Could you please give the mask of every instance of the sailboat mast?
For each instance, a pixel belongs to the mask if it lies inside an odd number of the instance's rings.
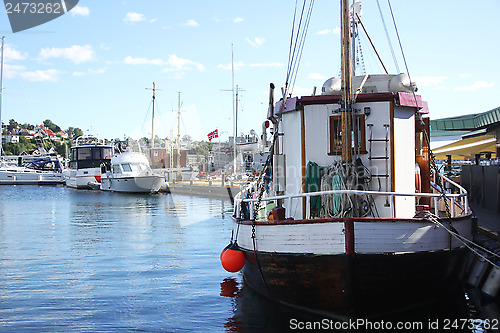
[[[178,126],[177,139],[177,164],[178,174],[181,178],[182,180],[182,175],[180,167],[180,159],[181,155],[180,148],[180,124],[181,104],[181,94],[182,93],[178,92],[178,115],[177,120]]]
[[[237,120],[236,99],[235,94],[234,73],[234,55],[233,44],[231,45],[232,61],[231,65],[232,71],[232,90],[233,112],[233,136],[234,134],[233,143],[233,174],[236,174],[236,170],[237,164],[236,165],[237,151],[236,147],[237,127]]]
[[[348,0],[341,0],[341,53],[342,55],[341,59],[342,73],[341,77],[342,87],[341,114],[342,138],[342,162],[347,163],[352,161],[352,149],[351,126],[350,121],[352,109],[352,100],[351,96],[352,92],[352,79],[351,56],[350,22],[349,12],[350,8]]]
[[[154,124],[155,106],[155,82],[153,82],[153,86],[152,91],[153,91],[152,110],[152,126],[151,143],[151,149],[155,148],[154,147]]]
[[[2,129],[3,131],[2,124],[2,110],[3,90],[3,78],[4,58],[4,44],[5,36],[2,36],[2,50],[1,55],[0,76],[0,156],[4,155],[3,154],[2,143]]]

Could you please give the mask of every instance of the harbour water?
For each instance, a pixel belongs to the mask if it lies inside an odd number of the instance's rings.
[[[231,234],[231,201],[173,194],[135,195],[70,189],[60,186],[50,187],[28,186],[1,186],[0,191],[0,331],[79,332],[139,331],[154,332],[281,332],[290,330],[291,320],[300,323],[322,320],[275,304],[255,294],[242,283],[240,274],[227,273],[221,266],[219,260],[220,251],[227,245]],[[426,325],[430,314],[448,318],[474,318],[474,310],[461,306],[447,306],[437,312],[433,307],[422,313],[412,313],[395,319],[407,321],[420,320]]]

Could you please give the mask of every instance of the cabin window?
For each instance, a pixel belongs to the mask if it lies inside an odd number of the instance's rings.
[[[123,164],[121,165],[124,172],[131,172],[132,170],[131,166],[129,165],[131,164]]]
[[[101,148],[92,148],[92,159],[95,160],[100,160],[101,158]]]
[[[77,152],[78,156],[77,157],[78,160],[88,160],[92,159],[91,148],[87,147],[83,148],[79,148]]]
[[[351,138],[352,142],[353,152],[357,152],[365,154],[367,153],[366,148],[365,115],[356,115],[353,119],[351,126]],[[342,154],[342,129],[341,116],[334,115],[336,116],[330,116],[329,125],[329,155],[338,155]]]
[[[133,164],[130,164],[132,171],[136,172],[140,172],[141,171],[141,167],[140,164],[136,163],[131,163]]]
[[[113,173],[121,173],[121,170],[119,165],[113,165],[112,167]]]
[[[112,148],[102,148],[102,159],[111,159],[112,155]]]

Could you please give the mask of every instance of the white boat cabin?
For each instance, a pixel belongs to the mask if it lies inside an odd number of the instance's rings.
[[[357,87],[351,120],[353,163],[357,158],[371,175],[369,187],[361,190],[386,192],[411,193],[422,190],[416,184],[416,162],[424,169],[422,178],[426,178],[425,190],[429,190],[428,169],[429,164],[427,143],[423,140],[421,121],[416,119],[416,112],[427,113],[427,104],[412,92],[416,89],[405,74],[397,75],[370,75],[353,78],[353,87]],[[326,81],[322,89],[322,95],[289,98],[284,108],[281,101],[277,102],[274,109],[275,116],[282,117],[279,125],[278,154],[274,156],[274,178],[277,193],[294,194],[307,192],[305,185],[307,164],[314,161],[321,168],[330,166],[336,161],[341,161],[342,148],[341,131],[341,113],[339,101],[341,97],[340,79],[333,78]],[[374,203],[379,217],[400,218],[412,218],[415,214],[415,197],[406,196],[374,196]],[[284,201],[283,205],[288,215],[296,219],[305,218],[305,200]]]

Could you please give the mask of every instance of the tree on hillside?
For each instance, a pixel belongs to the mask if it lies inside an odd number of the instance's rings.
[[[12,129],[17,128],[18,128],[19,124],[13,119],[10,119],[9,121],[9,125],[7,127],[8,131],[12,131]]]
[[[48,119],[47,119],[43,121],[43,125],[51,130],[55,133],[60,132],[61,130],[61,128],[50,120]]]
[[[34,130],[34,128],[35,126],[28,123],[23,123],[25,124],[20,125],[20,128],[30,130]]]
[[[83,131],[80,128],[70,127],[66,130],[67,135],[68,133],[69,137],[71,137],[75,138],[83,135]]]

